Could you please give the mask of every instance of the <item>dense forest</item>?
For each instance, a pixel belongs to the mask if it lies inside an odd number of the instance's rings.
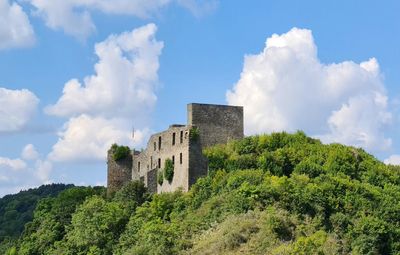
[[[63,191],[57,196],[43,199],[37,204],[32,221],[28,222],[18,240],[8,243],[6,254],[55,255],[63,254],[67,255],[86,254],[94,255],[173,254],[400,254],[400,166],[387,166],[361,149],[337,144],[324,145],[318,140],[307,137],[303,132],[293,134],[281,133],[248,137],[225,145],[216,146],[203,151],[209,160],[209,174],[197,181],[188,193],[178,192],[155,195],[149,194],[141,182],[131,182],[112,197],[106,197],[104,188],[74,187]]]
[[[73,187],[73,185],[57,184],[52,184],[50,185],[43,185],[38,188],[25,190],[13,195],[7,195],[0,199],[0,244],[2,243],[1,247],[15,239],[18,238],[24,229],[25,224],[33,219],[33,212],[38,201],[43,198],[56,196],[63,190]],[[0,254],[5,254],[4,249],[0,249]]]

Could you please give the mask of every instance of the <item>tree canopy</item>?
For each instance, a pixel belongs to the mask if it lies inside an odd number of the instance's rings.
[[[90,188],[70,189],[61,193],[57,197],[42,200],[36,208],[32,222],[28,223],[22,236],[9,250],[9,254],[115,254],[119,255],[140,254],[394,254],[400,253],[400,167],[384,164],[362,149],[336,144],[325,145],[301,132],[291,134],[283,133],[254,136],[209,148],[204,151],[209,160],[209,174],[196,182],[187,193],[179,192],[149,195],[141,182],[131,182],[111,198],[106,198],[103,193]],[[77,192],[77,198],[70,192]]]

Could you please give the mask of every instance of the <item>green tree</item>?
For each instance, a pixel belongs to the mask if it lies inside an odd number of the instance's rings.
[[[45,254],[46,252],[54,247],[55,243],[62,240],[66,233],[67,229],[71,223],[72,215],[80,204],[84,202],[86,198],[96,194],[101,194],[105,192],[105,188],[74,187],[60,193],[57,197],[53,198],[42,199],[38,204],[35,210],[33,221],[27,224],[20,241],[19,254],[35,255],[36,254]]]
[[[149,192],[148,194],[147,189],[144,184],[144,183],[138,180],[135,180],[130,182],[122,187],[115,195],[113,199],[113,201],[119,202],[122,205],[130,212],[134,211],[137,206],[139,206],[149,199]]]
[[[67,247],[70,253],[75,254],[84,254],[88,253],[97,254],[111,254],[113,246],[117,243],[119,236],[124,229],[129,217],[126,212],[122,207],[120,203],[114,202],[108,202],[104,199],[98,196],[93,196],[85,201],[72,216],[72,224],[65,238]]]

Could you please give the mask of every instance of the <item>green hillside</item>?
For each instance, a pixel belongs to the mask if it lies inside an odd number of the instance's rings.
[[[73,185],[57,184],[52,184],[50,185],[43,185],[37,188],[25,190],[13,195],[7,195],[0,199],[0,243],[4,242],[8,242],[8,240],[18,238],[23,230],[26,223],[32,220],[34,211],[37,201],[43,198],[56,196],[63,190],[73,187]]]
[[[122,254],[126,255],[141,254],[400,254],[400,168],[396,166],[387,166],[362,150],[337,144],[325,145],[298,132],[294,134],[278,133],[250,137],[224,145],[207,149],[205,153],[209,159],[209,176],[199,179],[188,193],[177,192],[158,195],[148,195],[142,183],[132,182],[111,198],[106,198],[102,192],[96,192],[92,189],[70,189],[61,193],[58,197],[42,200],[36,208],[33,221],[29,223],[20,239],[7,254],[92,254]]]

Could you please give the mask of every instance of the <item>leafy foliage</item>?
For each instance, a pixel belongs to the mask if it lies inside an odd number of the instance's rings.
[[[91,187],[74,187],[61,192],[57,197],[42,199],[38,204],[34,212],[34,218],[32,222],[28,223],[25,227],[24,233],[20,239],[19,250],[18,254],[46,254],[55,249],[56,244],[62,240],[70,227],[72,216],[77,208],[88,198],[94,195],[101,195],[105,196],[105,189],[101,187],[89,188]]]
[[[198,179],[188,193],[176,192],[149,195],[141,183],[131,183],[116,194],[110,201],[94,191],[75,202],[62,198],[62,193],[56,198],[42,200],[35,211],[33,222],[29,223],[15,250],[19,254],[114,254],[118,255],[141,254],[321,254],[400,254],[400,166],[387,166],[361,149],[337,144],[324,145],[300,132],[290,134],[284,133],[255,136],[206,149],[205,154],[209,160],[210,175]],[[57,203],[68,209],[64,214]]]
[[[194,141],[193,142],[199,141],[198,140],[200,136],[200,131],[198,127],[192,127],[189,131],[189,135],[190,141]]]
[[[117,161],[125,158],[129,156],[130,152],[130,148],[127,146],[120,146],[116,144],[113,144],[111,147],[112,155],[114,160]]]
[[[120,190],[116,193],[113,199],[113,201],[118,202],[121,204],[130,211],[135,209],[138,206],[142,205],[148,199],[150,195],[147,191],[147,189],[142,181],[132,181],[127,184]]]
[[[137,181],[132,181],[122,187],[122,189],[118,191],[115,195],[113,199],[116,201],[123,203],[133,202],[139,205],[146,201],[146,197],[148,196],[147,189],[144,184],[143,182],[139,181],[135,180]]]
[[[72,216],[71,225],[64,239],[65,243],[64,247],[68,254],[85,254],[89,253],[102,254],[111,254],[112,248],[112,244],[116,242],[119,236],[123,230],[125,225],[128,220],[128,216],[119,203],[115,202],[108,202],[103,198],[98,196],[94,196],[87,199],[76,211]]]
[[[160,170],[159,169],[157,176],[157,181],[159,185],[162,185],[164,181],[164,171]]]
[[[174,165],[171,159],[166,159],[165,161],[164,168],[164,172],[163,174],[166,180],[170,183],[171,183],[174,175]]]
[[[3,247],[7,247],[12,245],[12,240],[19,237],[23,230],[26,223],[32,220],[34,208],[39,200],[46,197],[51,197],[55,196],[64,190],[72,187],[74,185],[54,184],[49,185],[43,185],[37,188],[19,192],[19,193],[12,195],[7,195],[0,199],[0,244],[0,254],[5,254]]]

